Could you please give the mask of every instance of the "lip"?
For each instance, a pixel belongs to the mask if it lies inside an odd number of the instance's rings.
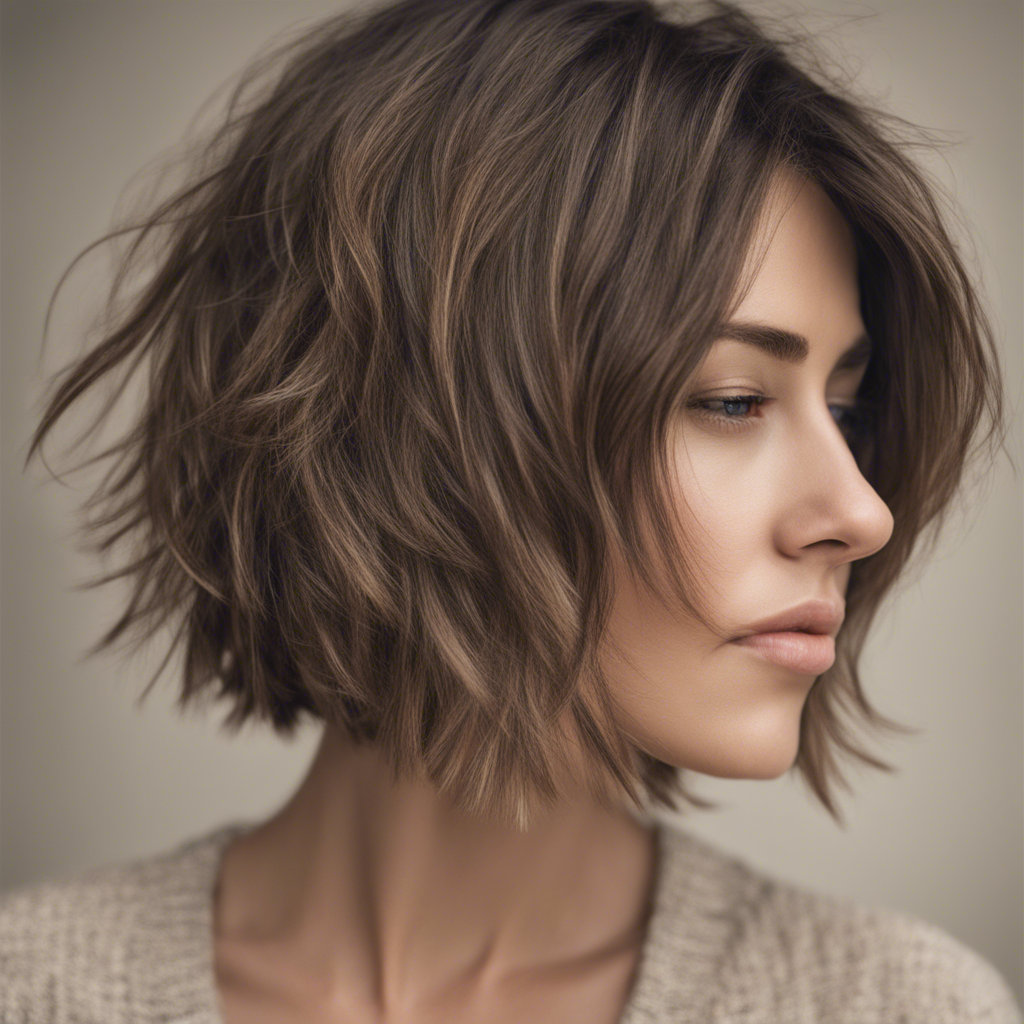
[[[835,661],[835,641],[829,633],[816,634],[792,631],[758,633],[732,641],[737,645],[749,649],[782,667],[801,674],[819,675],[829,669]]]
[[[739,636],[731,641],[738,646],[742,646],[782,667],[798,673],[819,675],[829,669],[835,661],[835,637],[845,617],[844,608],[825,600],[811,600],[751,625]]]
[[[745,628],[736,639],[743,639],[758,634],[771,634],[797,632],[808,634],[827,634],[834,640],[845,617],[844,607],[825,600],[816,599],[805,602],[776,615],[752,624]]]

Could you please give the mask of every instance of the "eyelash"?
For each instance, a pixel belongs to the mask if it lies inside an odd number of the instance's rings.
[[[746,429],[751,417],[745,416],[730,416],[706,407],[717,403],[723,407],[727,405],[749,405],[758,407],[766,400],[765,396],[749,394],[724,396],[711,399],[697,399],[688,403],[689,408],[698,411],[701,415],[727,426],[728,430],[739,430]],[[844,420],[835,420],[850,443],[862,440],[870,428],[872,405],[866,399],[857,398],[853,405],[831,405],[830,408],[842,410]]]

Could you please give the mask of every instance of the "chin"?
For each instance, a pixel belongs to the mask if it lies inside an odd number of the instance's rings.
[[[770,750],[761,749],[744,751],[740,756],[725,757],[710,759],[703,764],[685,763],[681,767],[722,778],[758,780],[770,780],[779,778],[792,768],[796,758],[797,750],[786,747],[786,749]]]
[[[762,757],[740,766],[740,770],[733,774],[724,775],[723,777],[759,780],[770,780],[780,778],[791,769],[796,759],[797,750],[787,751],[781,756],[777,754],[767,753]]]
[[[679,739],[645,747],[655,756],[679,768],[721,778],[768,780],[779,778],[792,768],[799,750],[799,715],[795,719],[769,715],[733,728],[723,728],[713,737],[703,737],[699,747]]]

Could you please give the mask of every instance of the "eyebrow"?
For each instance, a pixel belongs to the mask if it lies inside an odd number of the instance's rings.
[[[801,363],[807,358],[811,346],[803,335],[780,328],[754,322],[738,321],[728,323],[718,332],[718,336],[758,347],[775,358],[792,363]],[[868,363],[872,350],[872,343],[867,334],[863,333],[842,353],[832,372],[860,368]]]

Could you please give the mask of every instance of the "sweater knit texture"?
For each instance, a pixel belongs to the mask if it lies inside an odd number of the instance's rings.
[[[695,837],[658,822],[658,863],[653,904],[639,964],[620,1024],[995,1024],[1022,1024],[1021,1011],[1005,980],[989,962],[941,929],[902,912],[867,907],[808,892],[766,876]],[[255,825],[233,822],[158,855],[8,891],[0,900],[0,1022],[14,1024],[223,1024],[214,972],[213,899],[221,853],[230,839]]]

